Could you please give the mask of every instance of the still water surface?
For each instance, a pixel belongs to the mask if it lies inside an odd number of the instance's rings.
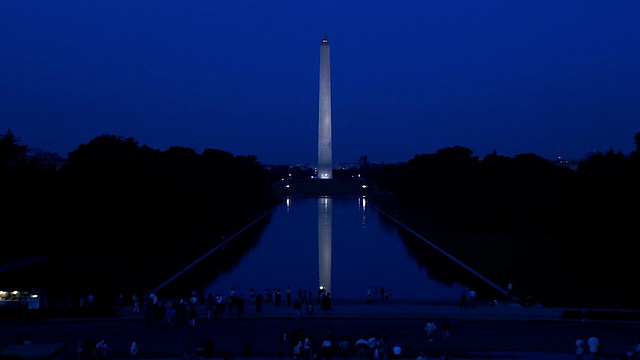
[[[376,210],[365,197],[339,198],[321,197],[317,198],[289,198],[277,207],[249,249],[245,250],[232,265],[221,271],[211,272],[210,280],[201,288],[204,293],[228,295],[231,288],[248,298],[250,288],[259,290],[280,288],[283,294],[286,288],[290,285],[294,296],[299,289],[312,291],[315,297],[320,286],[324,286],[334,300],[349,300],[362,301],[366,299],[368,287],[391,289],[393,300],[430,301],[457,301],[463,289],[478,283],[468,272],[414,236],[403,231],[383,214]],[[222,261],[222,255],[218,254],[218,264]]]

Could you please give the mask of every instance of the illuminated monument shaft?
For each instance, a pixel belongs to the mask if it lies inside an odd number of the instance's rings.
[[[330,64],[330,47],[325,33],[320,46],[320,66],[319,89],[319,109],[318,142],[318,159],[317,176],[321,179],[332,179],[332,145],[331,112],[331,87]]]

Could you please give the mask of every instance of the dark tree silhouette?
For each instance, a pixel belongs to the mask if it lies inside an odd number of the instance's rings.
[[[26,162],[27,147],[20,144],[20,139],[15,136],[10,129],[3,135],[0,135],[0,171],[7,171],[10,166],[17,166]]]
[[[208,251],[221,239],[238,231],[280,201],[271,195],[268,173],[254,156],[236,156],[220,150],[207,149],[200,155],[190,148],[172,147],[165,151],[154,150],[130,138],[112,135],[100,135],[68,154],[67,162],[55,174],[30,172],[16,181],[10,204],[4,202],[7,216],[21,231],[11,231],[27,241],[18,242],[4,258],[18,258],[43,253],[51,255],[48,261],[10,274],[0,274],[0,283],[41,284],[60,289],[71,289],[75,292],[90,291],[105,294],[154,287]],[[17,145],[17,139],[9,133],[0,145],[7,145],[4,158],[19,159],[24,149]],[[27,226],[26,222],[35,222],[38,226]]]
[[[434,154],[419,154],[405,164],[388,164],[369,172],[370,179],[386,192],[374,194],[373,201],[455,256],[497,283],[517,282],[523,291],[548,305],[637,307],[640,299],[633,286],[634,254],[630,247],[638,233],[637,220],[640,216],[640,163],[612,149],[604,153],[594,153],[580,163],[576,172],[533,154],[521,154],[511,158],[492,153],[479,160],[467,148],[455,147],[443,149]],[[601,276],[606,268],[609,276]]]

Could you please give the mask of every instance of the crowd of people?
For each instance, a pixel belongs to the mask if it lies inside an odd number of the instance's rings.
[[[314,310],[318,305],[322,311],[331,310],[331,294],[322,288],[315,292],[299,288],[295,294],[289,285],[283,292],[280,288],[249,289],[246,301],[244,294],[231,287],[226,295],[209,293],[205,296],[202,292],[193,291],[186,296],[173,299],[162,300],[151,291],[140,297],[132,296],[132,312],[144,315],[149,328],[155,324],[166,324],[171,327],[195,327],[197,315],[196,305],[205,305],[206,313],[205,319],[209,321],[221,320],[234,313],[240,315],[245,311],[245,306],[249,306],[259,313],[266,302],[275,306],[284,306],[292,308],[292,315],[297,321],[306,317],[312,320]],[[389,341],[383,332],[363,336],[358,340],[335,336],[330,330],[318,340],[313,334],[300,329],[290,332],[285,329],[281,335],[281,356],[307,360],[314,359],[325,360],[355,357],[366,360],[384,360],[390,358],[407,358],[408,354],[400,343]],[[425,343],[439,342],[448,343],[451,336],[451,322],[445,317],[436,324],[436,320],[428,319],[424,328],[425,334]],[[580,336],[575,343],[575,353],[577,360],[589,358],[598,359],[601,351],[599,339],[595,336],[584,338]],[[103,341],[95,341],[88,337],[78,346],[79,360],[106,358],[107,344]],[[377,289],[369,286],[367,290],[366,303],[370,303],[391,301],[391,290]],[[467,289],[463,290],[460,307],[475,307],[475,291]],[[627,353],[629,359],[640,359],[640,339]],[[185,350],[185,354],[189,354],[194,358],[202,358],[203,350],[207,346],[199,346],[200,351]],[[130,356],[135,358],[138,352],[136,340],[132,338]],[[94,302],[92,297],[85,305]],[[439,337],[435,338],[437,329]]]
[[[317,306],[323,311],[331,310],[332,306],[331,293],[321,287],[317,293],[304,289],[298,289],[295,295],[289,285],[284,292],[279,288],[266,288],[261,291],[251,288],[248,292],[248,299],[234,287],[230,288],[227,294],[210,292],[206,295],[202,292],[192,291],[188,296],[162,300],[152,292],[148,292],[141,297],[137,295],[132,295],[131,300],[132,313],[144,315],[149,327],[164,322],[171,326],[194,327],[197,316],[197,305],[204,305],[207,321],[221,320],[232,314],[242,315],[249,305],[256,313],[260,313],[265,304],[291,307],[293,316],[298,320],[305,316],[311,319]]]

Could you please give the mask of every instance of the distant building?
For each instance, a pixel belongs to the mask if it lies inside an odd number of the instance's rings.
[[[67,161],[67,159],[62,157],[58,153],[44,151],[40,149],[28,149],[26,154],[29,161],[35,160],[40,164],[44,166],[54,166],[58,171]]]
[[[575,171],[577,170],[579,164],[582,160],[565,159],[559,156],[554,162],[556,165],[560,166],[564,166],[569,168]]]

